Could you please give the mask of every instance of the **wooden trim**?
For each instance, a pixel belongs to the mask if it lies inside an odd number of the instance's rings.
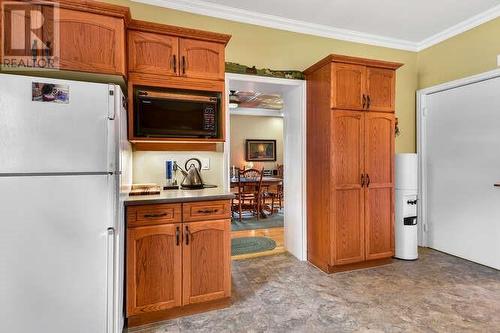
[[[233,303],[230,297],[222,299],[203,303],[193,304],[181,307],[178,307],[166,310],[159,311],[132,316],[127,319],[127,327],[134,327],[142,325],[159,321],[173,319],[178,317],[191,315],[204,312],[211,311],[228,307]]]
[[[128,25],[131,20],[130,8],[118,5],[111,4],[103,2],[88,0],[55,0],[54,2],[59,4],[60,8],[63,8],[86,12],[94,13],[103,15],[117,17],[125,19],[125,25]]]
[[[133,73],[129,73],[129,88],[133,85],[138,85],[158,87],[169,88],[174,88],[190,90],[212,91],[224,93],[224,80],[211,80],[195,79],[183,77],[167,76],[153,74]]]
[[[204,31],[196,29],[180,27],[156,23],[132,19],[127,29],[136,30],[157,33],[164,34],[181,37],[201,40],[219,43],[226,45],[229,41],[232,35]]]
[[[386,259],[382,259],[366,261],[350,264],[345,265],[341,265],[329,266],[327,273],[334,273],[343,272],[360,269],[370,268],[385,265],[391,264],[393,262],[393,258],[384,258]]]
[[[305,70],[304,73],[307,75],[312,73],[327,64],[331,62],[354,64],[364,65],[366,66],[384,68],[391,69],[395,70],[399,68],[404,65],[401,63],[391,62],[378,60],[368,59],[356,57],[335,54],[331,54],[324,58],[319,61]]]
[[[209,151],[213,152],[217,151],[217,143],[213,142],[174,142],[152,141],[133,141],[132,143],[134,151]]]

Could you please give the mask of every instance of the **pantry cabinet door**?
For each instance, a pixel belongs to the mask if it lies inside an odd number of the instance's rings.
[[[364,110],[366,103],[365,87],[366,81],[366,66],[361,65],[338,63],[332,63],[332,93],[331,108],[355,110]]]
[[[372,67],[367,67],[367,94],[368,98],[367,105],[367,109],[371,111],[390,112],[394,112],[395,108],[395,71],[391,69],[376,68]]]
[[[364,171],[364,112],[358,111],[334,111],[332,122],[332,175],[334,182],[333,211],[334,259],[334,265],[350,264],[365,260],[364,239],[364,194],[362,180],[362,175]]]
[[[389,258],[394,255],[394,144],[394,135],[395,119],[393,114],[374,112],[367,112],[365,115],[365,171],[368,177],[365,187],[365,230],[366,260]]]
[[[183,223],[184,238],[183,247],[183,305],[205,302],[230,297],[231,291],[231,266],[230,219],[216,220],[202,222]]]

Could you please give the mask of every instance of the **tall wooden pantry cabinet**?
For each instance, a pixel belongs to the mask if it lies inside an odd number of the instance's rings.
[[[337,55],[330,55],[306,70],[307,88],[307,179],[308,261],[328,273],[377,265],[389,262],[394,253],[394,190],[395,82],[395,71],[403,64]]]

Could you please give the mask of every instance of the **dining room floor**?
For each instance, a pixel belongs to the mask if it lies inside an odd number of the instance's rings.
[[[229,308],[181,318],[133,329],[128,332],[152,333],[169,332],[467,332],[500,332],[500,271],[489,268],[429,249],[420,249],[420,259],[413,262],[395,260],[391,265],[368,269],[327,275],[306,262],[301,262],[287,253],[277,255],[233,262],[233,305]]]

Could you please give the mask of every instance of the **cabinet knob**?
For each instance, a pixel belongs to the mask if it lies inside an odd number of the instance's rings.
[[[173,56],[173,70],[175,74],[177,71],[177,61],[175,53]]]

